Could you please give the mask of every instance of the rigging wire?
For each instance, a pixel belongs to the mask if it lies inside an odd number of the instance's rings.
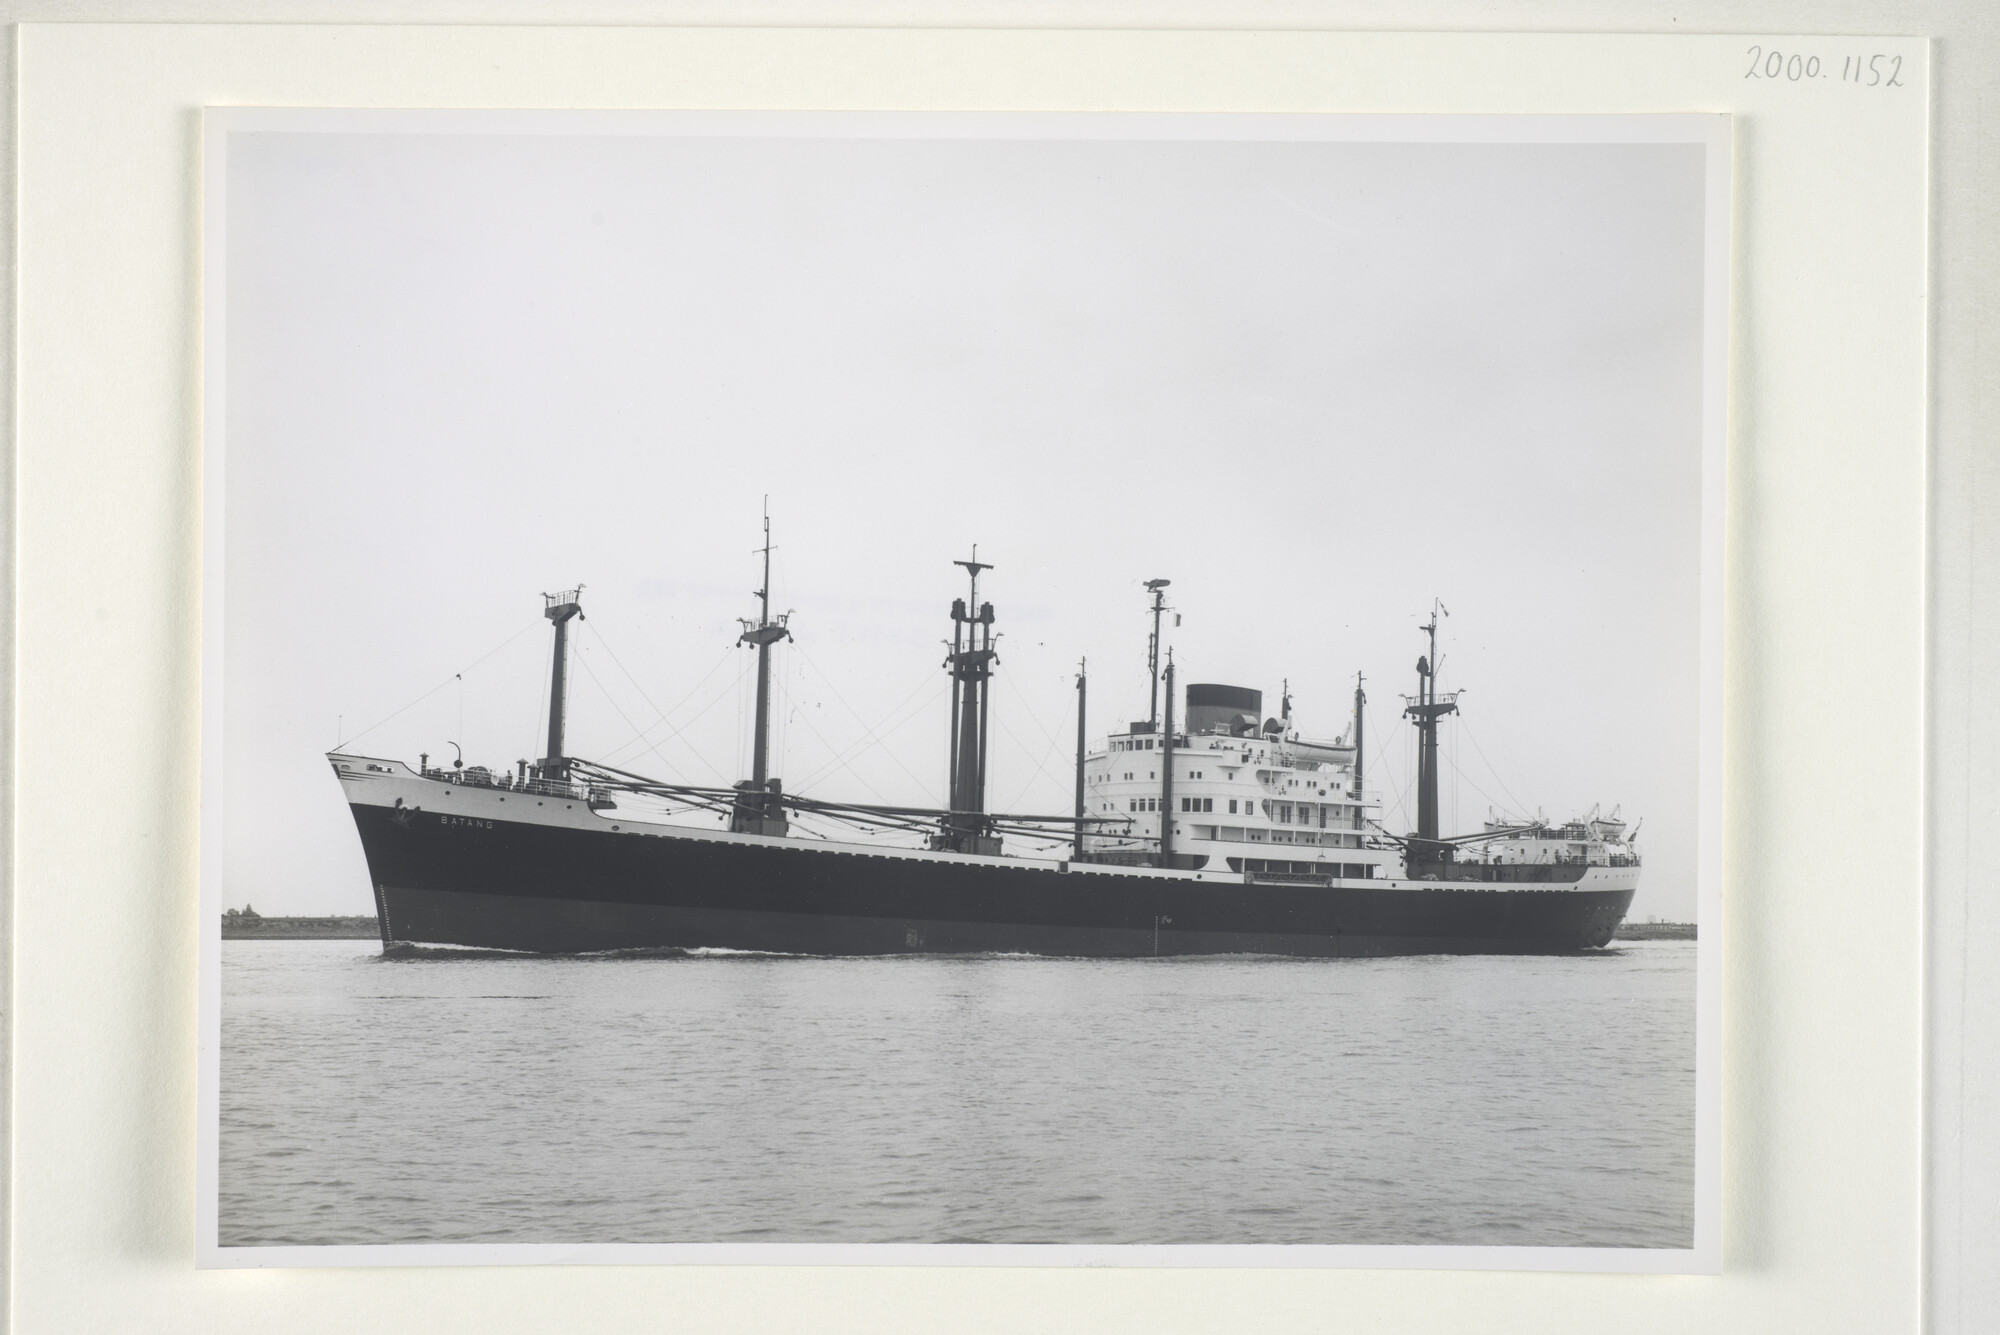
[[[598,786],[661,798],[727,805],[738,795],[734,789],[667,783],[613,767],[577,760],[584,777]],[[873,824],[901,824],[927,830],[931,820],[946,813],[936,808],[862,804],[813,798],[794,793],[784,795],[784,804],[802,813],[822,815],[834,820],[850,820]],[[1074,819],[1068,815],[1004,813],[990,813],[988,817],[998,829],[1032,831],[1051,825],[1070,827]]]
[[[838,753],[799,783],[798,787],[802,792],[840,768],[847,767],[849,762],[884,742],[934,701],[943,689],[943,681],[928,673],[890,713],[886,722],[870,726],[856,714],[867,730],[860,739],[844,752]],[[912,773],[898,759],[897,763],[917,784],[917,790],[935,801],[935,788]],[[911,702],[927,687],[931,688],[929,695],[914,712],[905,712]],[[815,664],[814,671],[824,677]],[[802,653],[801,661],[807,661]]]
[[[663,724],[674,737],[682,742],[702,765],[719,778],[724,778],[684,734],[673,725],[665,711],[660,710],[633,673],[624,664],[606,638],[593,622],[585,621],[585,626],[625,677],[634,687],[640,697],[657,716],[655,723],[642,729],[634,727],[634,738],[623,743],[610,754],[617,754],[635,740],[672,769],[672,764],[657,747],[649,741],[648,735],[654,727]],[[698,683],[696,689],[707,681],[705,676],[702,683]],[[717,668],[723,660],[718,660]],[[713,675],[713,668],[708,675]]]
[[[755,656],[745,656],[744,666],[740,669],[735,682],[736,708],[736,749],[733,769],[740,775],[748,773],[752,735],[751,704],[755,687],[749,671]]]
[[[1449,734],[1450,739],[1447,760],[1457,777],[1463,781],[1464,775],[1458,764],[1458,758],[1460,750],[1459,735],[1462,729],[1452,728]],[[1462,828],[1460,823],[1461,783],[1453,783],[1451,797],[1452,808],[1450,829],[1457,830]]]
[[[541,663],[541,686],[536,699],[535,710],[536,728],[526,752],[527,757],[536,757],[542,748],[542,739],[546,737],[550,697],[551,675],[553,668],[553,655],[545,655]]]
[[[771,694],[769,728],[769,755],[770,775],[781,775],[790,735],[793,693],[788,678],[790,670],[794,668],[794,643],[782,641],[772,646],[772,654],[775,660],[771,674]]]
[[[879,801],[886,803],[888,799],[873,786],[863,774],[849,766],[842,765],[844,769],[872,795]],[[802,713],[799,719],[830,754],[834,752],[834,748],[819,731],[810,718]]]
[[[1378,753],[1384,769],[1389,771],[1390,786],[1383,790],[1393,799],[1394,810],[1402,817],[1405,824],[1409,824],[1409,818],[1403,802],[1403,780],[1394,772],[1394,767],[1388,764],[1390,749],[1383,746]],[[1378,737],[1382,735],[1376,722],[1373,710],[1364,702],[1364,717],[1367,721],[1368,731]],[[1406,749],[1410,742],[1406,733],[1403,741]]]
[[[676,713],[701,691],[722,667],[733,655],[737,646],[731,643],[696,683],[675,704],[665,711],[659,711],[655,706],[655,710],[660,716],[654,724],[649,725],[645,732],[650,733],[654,727],[664,724],[672,731],[676,731],[670,720],[672,715]],[[685,736],[675,732],[692,750],[700,751]],[[617,750],[622,750],[629,742],[621,745]],[[709,768],[713,770],[712,764]],[[648,703],[652,704],[649,698]]]
[[[590,665],[588,657],[578,654],[577,661],[623,721],[637,733],[638,729]],[[672,761],[660,751],[656,745],[648,744],[647,749],[670,771],[674,771],[675,767]]]
[[[866,729],[870,726],[867,721],[840,692],[836,683],[801,649],[798,656],[802,664],[810,667],[826,686],[840,704]],[[919,783],[920,791],[930,792],[913,773],[910,777]],[[908,773],[907,767],[904,772]]]
[[[1012,694],[1015,703],[1049,742],[1052,748],[1061,744],[1058,740],[1043,724],[1034,711],[1026,695],[1014,683],[1011,677],[1001,677],[995,674],[1007,687]],[[1071,717],[1066,710],[1066,718]]]
[[[1477,793],[1495,807],[1507,810],[1501,802],[1477,784],[1470,776],[1460,769],[1455,759],[1446,758],[1456,775],[1465,783],[1473,787]],[[1508,817],[1507,823],[1513,823],[1511,811],[1507,811]]]
[[[1043,763],[1047,756],[1056,749],[1058,744],[1052,740],[1049,748],[1038,758],[1029,749],[1008,727],[1003,717],[995,716],[994,720],[1004,735],[1013,742],[1023,755],[1028,756],[1038,774],[1031,774],[1015,798],[1005,805],[1011,808],[1018,807],[1034,786],[1038,776],[1049,781],[1060,791],[1065,785],[1065,781],[1050,773]]]
[[[836,754],[799,785],[801,790],[809,789],[837,769],[847,768],[852,772],[849,762],[886,743],[898,732],[936,703],[944,691],[944,683],[925,683],[931,687],[928,693],[912,710],[900,706],[888,722],[872,730],[842,753]],[[916,785],[918,791],[933,802],[937,802],[936,787],[913,774],[891,750],[890,755]],[[906,706],[916,696],[914,691],[905,701]]]
[[[741,685],[743,673],[748,667],[739,670],[738,678],[722,688],[687,720],[687,726],[691,727],[702,719],[724,699]],[[692,742],[688,741],[689,748],[702,760],[704,767],[717,774],[721,781],[726,783],[727,779],[721,773]],[[608,761],[611,755],[617,755],[632,743],[629,739],[604,758]],[[647,744],[643,733],[638,740],[643,744]],[[685,734],[677,734],[685,741]],[[673,725],[669,724],[670,731]]]
[[[1475,734],[1461,721],[1461,728],[1472,743],[1475,750],[1493,778],[1524,818],[1531,808],[1520,800],[1506,783],[1504,778],[1486,755]]]
[[[744,675],[748,670],[747,664],[739,668],[738,677],[719,690],[687,720],[686,726],[690,728],[704,718],[741,685]],[[726,776],[721,776],[721,771],[700,752],[690,741],[689,748],[702,758],[705,767],[726,781]]]
[[[1404,730],[1403,746],[1404,772],[1405,776],[1403,796],[1408,798],[1408,806],[1402,806],[1407,826],[1413,831],[1419,823],[1422,797],[1419,781],[1421,776],[1422,762],[1420,753],[1421,733],[1412,720]]]
[[[1034,710],[1025,693],[1014,682],[1012,678],[995,674],[1006,686],[1012,697],[1013,702],[1049,743],[1047,748],[1038,755],[1008,728],[1003,717],[995,716],[1004,734],[1031,760],[1031,764],[1061,792],[1068,789],[1071,780],[1056,777],[1043,765],[1049,756],[1063,747],[1063,742],[1044,725]],[[1018,806],[1036,781],[1031,774],[1017,796],[1008,806]],[[1065,710],[1065,722],[1074,717],[1073,710]]]
[[[340,750],[377,730],[457,681],[462,681],[463,672],[472,670],[513,643],[535,627],[539,619],[529,622],[490,650],[415,699],[366,728],[339,741],[333,749]]]

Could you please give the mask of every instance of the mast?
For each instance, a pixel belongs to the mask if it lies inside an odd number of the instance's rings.
[[[974,794],[970,809],[977,812],[984,812],[986,804],[988,745],[988,726],[990,702],[990,691],[987,680],[982,680],[979,685],[978,739]],[[983,643],[990,655],[992,639],[992,625],[991,604],[982,606],[984,633]],[[987,669],[987,678],[990,679],[990,662]]]
[[[955,667],[962,651],[962,640],[964,629],[961,615],[964,605],[955,599],[952,610],[953,637],[946,665],[951,676],[950,735],[948,769],[948,787],[953,799],[948,802],[948,808],[955,808],[960,769],[960,725],[963,683]]]
[[[1165,727],[1160,742],[1162,770],[1159,867],[1169,867],[1173,863],[1173,767],[1175,674],[1170,652],[1165,671],[1166,705]]]
[[[1360,797],[1364,790],[1364,712],[1366,701],[1362,674],[1357,671],[1357,682],[1354,698],[1354,713],[1353,730],[1354,740],[1353,789],[1355,797]]]
[[[949,811],[932,846],[959,852],[998,854],[1001,841],[990,833],[991,823],[984,812],[989,683],[997,655],[994,649],[994,607],[978,601],[977,585],[980,573],[994,567],[977,561],[975,546],[972,559],[953,562],[969,572],[969,597],[954,600],[951,609],[954,630],[951,653],[945,664],[953,681],[953,722]]]
[[[1153,623],[1148,652],[1150,688],[1148,724],[1147,731],[1157,733],[1159,726],[1158,697],[1160,681],[1159,655],[1161,620],[1164,609],[1164,590],[1172,582],[1167,579],[1151,579],[1144,585],[1153,595],[1152,615]]]
[[[773,619],[770,610],[770,563],[772,548],[767,498],[765,502],[762,587],[754,592],[761,606],[757,620],[741,619],[743,630],[738,643],[757,647],[757,676],[753,738],[752,778],[736,785],[740,794],[733,805],[731,829],[738,833],[785,834],[786,826],[779,782],[768,777],[770,655],[773,644],[790,637],[787,612]]]
[[[567,778],[568,762],[564,755],[564,729],[566,696],[567,624],[573,618],[581,617],[580,586],[553,594],[545,593],[545,617],[552,622],[554,629],[553,654],[546,754],[537,767],[542,777],[556,779]]]
[[[1086,718],[1087,692],[1087,660],[1080,660],[1077,678],[1077,726],[1074,795],[1074,814],[1076,821],[1072,855],[1074,860],[1082,860],[1084,853],[1083,841],[1086,800],[1087,727]]]
[[[1429,653],[1418,659],[1419,691],[1403,712],[1415,721],[1419,730],[1418,777],[1418,828],[1409,844],[1408,860],[1412,862],[1439,862],[1449,859],[1449,848],[1439,842],[1437,747],[1437,719],[1456,711],[1456,692],[1440,697],[1436,689],[1437,668],[1436,639],[1439,613],[1449,616],[1440,601],[1435,601],[1430,621],[1420,629],[1428,635]]]

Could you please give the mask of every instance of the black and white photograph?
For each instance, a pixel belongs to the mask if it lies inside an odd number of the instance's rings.
[[[1715,1267],[1722,493],[1729,157],[1728,118],[254,111],[207,112],[203,660],[204,1266],[572,1261],[1328,1265],[1688,1271]]]

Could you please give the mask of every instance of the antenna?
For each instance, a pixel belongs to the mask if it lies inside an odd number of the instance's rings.
[[[1080,862],[1085,856],[1084,838],[1086,809],[1087,715],[1087,658],[1080,658],[1076,681],[1077,703],[1077,728],[1074,785],[1074,806],[1075,828],[1072,845],[1072,859]]]
[[[1166,692],[1165,729],[1160,739],[1161,781],[1158,850],[1158,867],[1174,867],[1173,819],[1174,793],[1175,672],[1171,649],[1165,670]]]
[[[977,558],[977,545],[973,544],[971,560],[955,560],[955,564],[967,570],[970,577],[970,584],[968,602],[969,607],[977,608],[977,583],[980,572],[994,568],[991,563],[980,563]]]
[[[1353,770],[1353,793],[1359,799],[1364,794],[1364,773],[1365,739],[1364,728],[1366,697],[1364,688],[1365,678],[1361,672],[1357,670],[1352,729],[1354,751]]]
[[[1441,667],[1442,658],[1436,651],[1436,634],[1440,616],[1448,618],[1450,614],[1439,598],[1434,598],[1429,622],[1421,628],[1428,634],[1430,651],[1428,656],[1430,664],[1429,675],[1435,679]]]
[[[1164,610],[1164,590],[1172,584],[1169,579],[1159,578],[1145,581],[1145,587],[1153,596],[1152,612],[1153,623],[1148,652],[1149,673],[1151,684],[1149,701],[1148,730],[1157,733],[1159,725],[1158,692],[1160,681],[1159,656],[1161,620]]]

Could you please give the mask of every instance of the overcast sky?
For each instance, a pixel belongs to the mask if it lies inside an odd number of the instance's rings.
[[[324,752],[342,738],[363,754],[511,765],[540,754],[549,643],[539,594],[582,581],[587,621],[577,634],[569,752],[680,780],[727,783],[746,774],[750,651],[731,647],[752,602],[764,496],[775,526],[774,605],[793,610],[797,644],[780,652],[774,774],[816,795],[929,804],[945,795],[948,608],[976,542],[1002,635],[989,798],[1006,810],[1068,810],[1077,660],[1089,657],[1092,733],[1146,715],[1146,578],[1170,577],[1181,679],[1292,690],[1301,730],[1328,738],[1346,729],[1355,672],[1368,675],[1372,765],[1392,829],[1411,825],[1409,727],[1398,720],[1433,597],[1445,602],[1443,685],[1466,691],[1444,739],[1444,824],[1470,829],[1493,807],[1568,817],[1599,803],[1645,821],[1638,916],[1694,916],[1703,151],[1696,145],[1253,143],[237,133],[229,150],[226,337],[226,901],[271,913],[371,912],[367,870]]]

